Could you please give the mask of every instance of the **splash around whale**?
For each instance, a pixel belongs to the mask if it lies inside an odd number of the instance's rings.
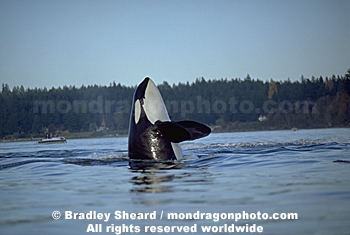
[[[181,149],[178,143],[185,141],[198,139],[206,136],[211,133],[211,129],[207,126],[198,122],[187,120],[175,122],[170,120],[167,110],[161,95],[158,89],[152,80],[147,76],[138,86],[135,91],[133,99],[129,125],[128,148],[128,154],[130,159],[150,160],[178,160],[183,158]]]

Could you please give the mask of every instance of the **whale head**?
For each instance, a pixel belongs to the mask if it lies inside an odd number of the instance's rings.
[[[157,87],[151,79],[146,77],[138,86],[135,91],[133,99],[129,126],[128,149],[128,154],[130,159],[159,160],[174,160],[182,158],[182,152],[178,143],[184,141],[197,139],[209,135],[211,131],[210,128],[200,123],[192,121],[188,121],[172,122],[169,117],[167,110],[161,95]]]

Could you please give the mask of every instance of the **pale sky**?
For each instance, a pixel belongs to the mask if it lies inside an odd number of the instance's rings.
[[[108,85],[113,81],[129,86],[138,84],[144,77],[149,76],[158,84],[164,81],[173,84],[195,81],[198,76],[208,79],[233,78],[245,78],[248,73],[252,78],[282,80],[289,78],[293,81],[302,77],[344,75],[350,66],[350,0],[229,0],[132,0],[128,1],[106,0],[0,0],[0,83],[7,83],[10,87],[22,85],[26,88],[48,88],[68,85]]]

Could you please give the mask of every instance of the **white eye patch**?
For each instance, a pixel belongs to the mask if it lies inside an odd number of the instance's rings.
[[[139,100],[136,100],[134,106],[134,113],[135,123],[137,124],[139,122],[141,114],[141,105]]]

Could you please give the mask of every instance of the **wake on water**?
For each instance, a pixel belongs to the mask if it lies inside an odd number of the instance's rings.
[[[265,142],[248,142],[226,143],[214,143],[192,142],[180,144],[183,150],[184,158],[177,161],[137,161],[129,159],[126,148],[117,150],[105,149],[78,149],[64,150],[64,144],[61,150],[43,150],[28,152],[10,152],[0,155],[1,162],[0,166],[0,170],[16,167],[39,162],[51,162],[89,166],[100,165],[110,165],[116,167],[121,167],[130,166],[132,169],[157,167],[163,169],[190,167],[201,167],[209,165],[220,165],[225,164],[224,159],[240,158],[251,155],[262,158],[272,154],[294,152],[323,151],[331,150],[350,149],[349,143],[345,140],[337,137],[331,138],[320,138],[315,140],[307,139],[303,139],[286,142],[267,141]],[[350,163],[346,160],[339,159],[332,161],[336,163]]]

